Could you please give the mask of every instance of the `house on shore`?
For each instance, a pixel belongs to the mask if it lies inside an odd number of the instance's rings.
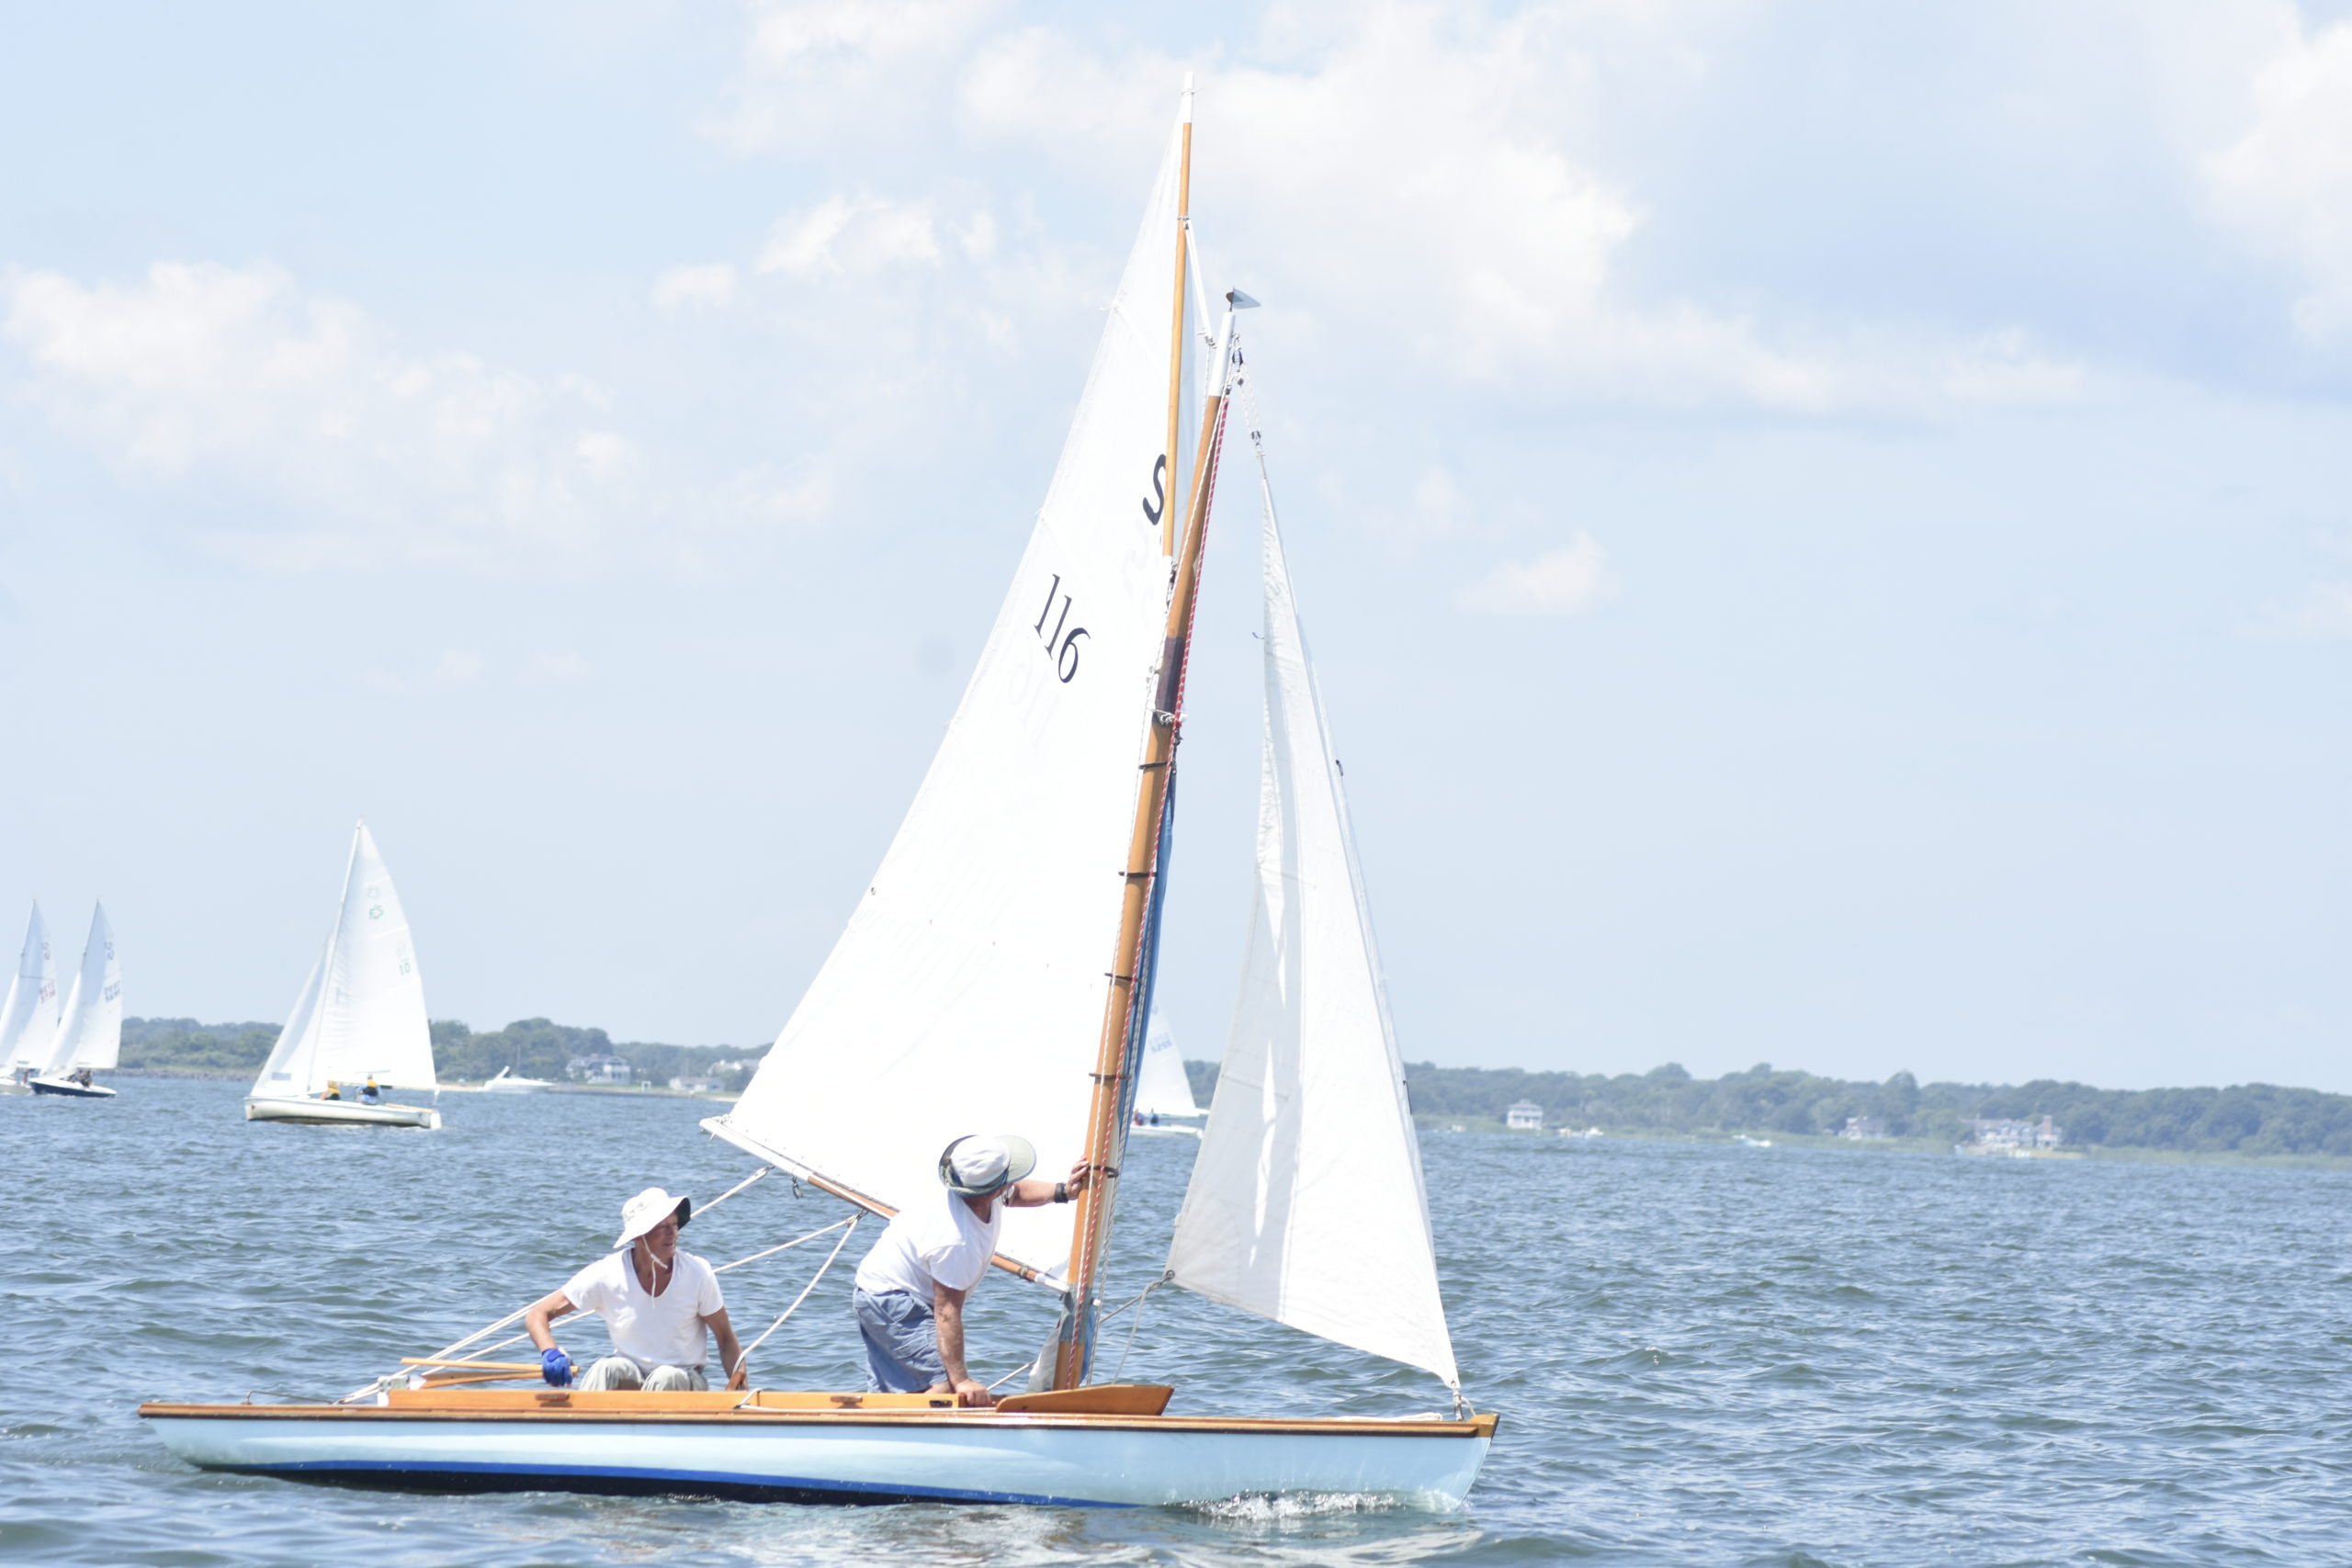
[[[604,1085],[627,1085],[632,1081],[632,1067],[626,1059],[614,1055],[595,1055],[571,1058],[566,1065],[566,1076],[575,1081]]]
[[[1534,1101],[1522,1100],[1510,1105],[1506,1111],[1506,1125],[1509,1130],[1541,1132],[1543,1125],[1544,1114],[1543,1108]]]
[[[1971,1142],[1984,1149],[2026,1151],[2059,1149],[2063,1142],[2064,1129],[2053,1124],[2052,1118],[2045,1114],[2038,1122],[2029,1120],[1973,1118],[1971,1123]]]
[[[1885,1119],[1872,1116],[1849,1117],[1843,1127],[1837,1135],[1845,1139],[1859,1140],[1873,1140],[1885,1139],[1891,1136]]]

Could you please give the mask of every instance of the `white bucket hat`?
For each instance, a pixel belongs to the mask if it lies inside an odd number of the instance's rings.
[[[955,1140],[944,1149],[939,1164],[939,1179],[952,1191],[961,1196],[986,1197],[1026,1177],[1036,1166],[1035,1147],[1025,1139],[1008,1134],[992,1136],[968,1135]]]
[[[682,1230],[691,1219],[692,1205],[690,1198],[671,1195],[660,1187],[651,1187],[641,1191],[627,1201],[623,1207],[623,1228],[614,1245],[616,1248],[628,1246],[654,1228],[665,1219],[674,1214]]]

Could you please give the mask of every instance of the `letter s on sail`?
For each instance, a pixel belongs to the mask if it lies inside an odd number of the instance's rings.
[[[1155,526],[1159,524],[1166,502],[1165,477],[1169,460],[1163,452],[1155,458],[1151,479],[1154,498],[1141,502],[1142,510],[1148,522]]]

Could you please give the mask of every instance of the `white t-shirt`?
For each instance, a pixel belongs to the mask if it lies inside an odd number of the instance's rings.
[[[928,1303],[933,1299],[934,1282],[967,1292],[985,1275],[1003,1223],[1005,1208],[1001,1196],[991,1207],[989,1219],[983,1224],[962,1198],[941,1190],[935,1200],[928,1199],[909,1206],[894,1217],[860,1265],[854,1281],[856,1288],[871,1293],[906,1290]]]
[[[717,1313],[725,1303],[714,1269],[702,1258],[681,1250],[675,1256],[675,1275],[657,1297],[645,1291],[629,1262],[631,1248],[612,1253],[579,1271],[563,1288],[563,1294],[581,1311],[596,1313],[605,1320],[615,1352],[635,1362],[642,1372],[660,1367],[700,1368],[705,1364],[707,1331],[699,1318]]]

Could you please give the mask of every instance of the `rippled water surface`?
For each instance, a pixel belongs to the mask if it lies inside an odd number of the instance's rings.
[[[523,1495],[417,1495],[203,1474],[173,1461],[131,1414],[140,1399],[338,1394],[548,1290],[610,1243],[620,1198],[651,1181],[708,1199],[752,1168],[694,1125],[707,1107],[672,1100],[448,1095],[440,1134],[246,1125],[235,1086],[126,1078],[115,1103],[0,1099],[0,1190],[12,1195],[4,1292],[14,1350],[0,1383],[0,1561],[112,1563],[1057,1563],[1099,1562],[2303,1563],[2352,1562],[2350,1180],[2345,1175],[1469,1135],[1424,1140],[1442,1268],[1468,1391],[1503,1427],[1466,1511],[1440,1516],[1325,1503],[1181,1512],[903,1506],[847,1508]],[[1170,1291],[1151,1297],[1125,1376],[1176,1383],[1179,1412],[1407,1413],[1442,1406],[1437,1385]],[[771,1386],[854,1386],[846,1268],[754,1359]],[[1122,1212],[1124,1295],[1154,1276],[1193,1144],[1137,1139]],[[721,1261],[815,1227],[840,1211],[773,1178],[690,1227],[687,1247]],[[1050,1326],[1046,1302],[1002,1277],[979,1293],[974,1359],[993,1376],[1026,1359]],[[728,1276],[737,1325],[763,1326],[808,1280],[807,1252]]]

